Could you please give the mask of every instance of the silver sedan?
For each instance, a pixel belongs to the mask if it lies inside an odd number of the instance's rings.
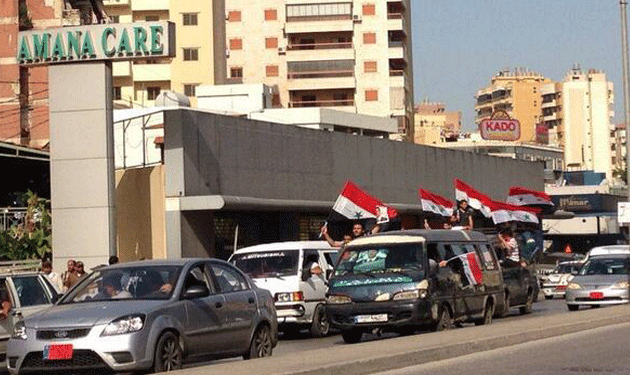
[[[602,305],[621,304],[630,302],[629,298],[630,258],[628,255],[606,255],[592,257],[585,263],[578,274],[567,284],[565,299],[568,309],[572,311],[578,310],[580,306],[587,306],[598,307]]]
[[[248,358],[270,356],[277,342],[277,318],[272,297],[268,291],[256,287],[246,275],[228,263],[212,259],[165,260],[121,264],[97,270],[71,290],[53,307],[17,323],[8,344],[7,361],[11,373],[87,370],[91,372],[141,370],[166,371],[181,368],[184,360],[202,356],[241,356]]]

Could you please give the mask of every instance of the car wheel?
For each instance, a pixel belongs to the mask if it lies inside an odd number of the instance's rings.
[[[327,317],[324,306],[319,304],[314,311],[313,320],[311,327],[311,332],[313,336],[318,338],[328,335],[330,328],[330,324]]]
[[[181,369],[183,364],[183,352],[178,338],[173,332],[165,332],[160,338],[156,346],[154,361],[154,372],[166,372]]]
[[[579,309],[579,305],[568,304],[567,307],[569,311],[577,311]]]
[[[356,330],[343,330],[341,334],[343,339],[345,343],[352,344],[360,342],[363,335],[363,332]]]
[[[442,306],[438,321],[434,324],[433,330],[436,331],[441,331],[451,329],[453,324],[453,320],[449,310],[446,306]]]
[[[551,295],[545,295],[545,299],[550,300],[552,300],[554,297]]]
[[[505,295],[505,302],[503,311],[502,311],[500,316],[502,317],[506,317],[509,313],[510,307],[510,297],[509,293],[506,292]]]
[[[475,321],[475,325],[488,325],[492,323],[492,319],[494,312],[494,306],[492,302],[488,301],[485,308],[484,307],[484,311],[482,319]]]
[[[243,357],[244,359],[259,358],[268,357],[272,355],[273,347],[270,328],[266,325],[261,325],[256,331],[251,341],[249,350]]]
[[[525,305],[520,307],[519,310],[520,314],[522,315],[531,313],[532,309],[533,301],[533,293],[531,290],[528,292],[527,299]]]

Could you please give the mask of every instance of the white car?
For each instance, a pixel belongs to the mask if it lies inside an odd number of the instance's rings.
[[[546,276],[543,285],[542,290],[546,299],[552,299],[556,297],[564,298],[567,285],[568,285],[571,280],[579,271],[583,264],[581,261],[568,261],[566,262],[562,262],[556,266],[552,272]]]

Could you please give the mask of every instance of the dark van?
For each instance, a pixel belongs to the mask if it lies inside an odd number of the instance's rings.
[[[504,310],[504,288],[502,274],[496,255],[486,236],[478,232],[451,230],[407,230],[379,234],[354,240],[345,248],[333,272],[326,298],[326,309],[331,325],[341,331],[344,342],[355,343],[360,341],[363,333],[378,329],[406,334],[428,325],[435,330],[449,329],[454,322],[474,322],[478,324],[490,324],[495,311],[500,312]]]

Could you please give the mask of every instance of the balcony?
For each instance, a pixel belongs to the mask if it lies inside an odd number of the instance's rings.
[[[348,15],[349,16],[340,16],[336,18],[324,17],[310,17],[307,19],[298,18],[300,19],[291,20],[294,18],[288,18],[284,30],[286,34],[303,34],[329,32],[352,32],[354,28],[352,16]],[[312,21],[310,18],[315,18]]]
[[[387,24],[388,30],[399,30],[404,31],[404,21],[403,14],[401,13],[388,13],[387,16],[387,20],[388,18]]]
[[[133,0],[132,7],[132,11],[150,11],[165,10],[169,10],[170,0]]]
[[[169,81],[171,78],[171,64],[133,64],[132,67],[133,77],[134,81]]]
[[[403,70],[390,69],[389,72],[389,86],[392,87],[405,87],[405,77],[405,71]]]
[[[388,55],[389,59],[405,59],[405,51],[404,42],[402,41],[389,41],[388,44]]]
[[[324,59],[329,60],[339,59],[343,60],[348,59],[354,59],[355,53],[352,42],[344,42],[342,43],[325,43],[303,44],[291,44],[287,46],[287,61],[311,61]]]
[[[130,76],[132,71],[131,66],[131,62],[129,61],[121,61],[119,62],[113,62],[112,65],[112,73],[113,77],[126,77]]]
[[[105,7],[112,6],[127,6],[130,4],[130,0],[103,0],[103,4]],[[134,4],[135,6],[135,2],[134,0]]]
[[[354,71],[352,74],[345,72],[331,72],[327,74],[324,74],[320,72],[312,72],[314,73],[307,74],[291,75],[290,73],[287,83],[287,88],[290,90],[310,90],[314,89],[325,90],[331,90],[343,88],[348,89],[352,89],[356,88],[356,81],[353,75]]]
[[[352,107],[356,104],[353,99],[344,99],[342,100],[325,100],[303,101],[293,101],[289,102],[289,107],[292,108],[322,107]]]

